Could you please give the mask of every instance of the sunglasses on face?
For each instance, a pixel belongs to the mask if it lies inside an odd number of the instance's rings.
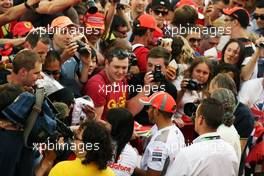
[[[161,14],[163,16],[164,16],[168,15],[168,11],[158,10],[160,9],[156,9],[154,10],[153,10],[155,14],[159,16]]]
[[[57,75],[61,73],[61,71],[59,70],[49,71],[51,70],[44,70],[45,73],[49,75]]]
[[[196,43],[200,43],[201,39],[199,38],[191,38],[190,37],[189,42],[193,43],[198,42]]]
[[[260,18],[262,20],[264,20],[264,15],[259,15],[255,14],[254,13],[253,18],[257,20]]]

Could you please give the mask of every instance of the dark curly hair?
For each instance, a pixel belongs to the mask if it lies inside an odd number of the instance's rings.
[[[80,126],[84,130],[82,138],[85,146],[88,144],[93,144],[98,143],[98,150],[95,149],[87,151],[85,158],[82,162],[82,164],[88,164],[92,162],[96,164],[97,165],[99,170],[103,170],[106,169],[108,162],[111,161],[112,157],[112,144],[110,135],[104,125],[94,120],[89,120],[85,122]]]
[[[133,116],[127,109],[123,108],[115,108],[109,110],[107,116],[108,121],[111,125],[112,126],[111,135],[117,146],[116,151],[115,158],[115,162],[117,162],[118,158],[125,146],[130,140],[132,136],[134,128],[134,121]]]

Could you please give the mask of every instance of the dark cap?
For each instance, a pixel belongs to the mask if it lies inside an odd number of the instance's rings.
[[[247,10],[241,7],[235,7],[233,8],[229,8],[223,9],[223,13],[226,15],[230,16],[236,19],[244,29],[245,28],[249,25],[250,16]]]
[[[170,8],[171,5],[169,0],[152,0],[151,5],[150,4],[151,9],[157,9],[163,7],[167,9],[171,9]]]
[[[74,102],[74,95],[72,91],[69,89],[67,88],[63,88],[49,95],[48,98],[53,102],[62,102],[67,104],[68,106]]]

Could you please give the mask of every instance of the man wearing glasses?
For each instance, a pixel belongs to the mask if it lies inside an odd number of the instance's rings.
[[[196,111],[195,116],[194,122],[195,126],[195,130],[200,136],[194,140],[192,145],[183,148],[175,155],[175,159],[168,169],[166,176],[179,175],[177,176],[190,175],[194,176],[203,175],[213,175],[218,176],[227,175],[231,176],[238,175],[239,163],[238,158],[233,147],[229,144],[220,138],[220,135],[216,132],[218,127],[222,124],[223,119],[224,111],[222,104],[217,100],[212,98],[208,98],[201,102]]]
[[[166,20],[166,18],[169,12],[170,6],[170,2],[167,0],[152,0],[152,4],[151,2],[149,13],[154,17],[157,22],[158,27],[161,29],[165,28],[164,27],[164,23]]]
[[[254,11],[253,16],[253,20],[251,24],[248,28],[248,30],[257,34],[258,35],[264,36],[264,1],[257,1],[255,10]]]

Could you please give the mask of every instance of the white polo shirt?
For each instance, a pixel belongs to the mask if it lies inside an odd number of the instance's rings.
[[[167,160],[166,164],[170,164],[173,160],[174,158],[174,154],[181,148],[185,146],[184,136],[183,135],[181,131],[174,125],[167,127],[159,130],[153,135],[148,145],[147,146],[142,158],[141,163],[141,169],[146,170],[149,168],[156,171],[162,171],[164,167],[165,161]]]
[[[167,171],[166,176],[226,176],[238,176],[239,163],[238,158],[234,149],[230,144],[221,139],[219,133],[208,133],[200,136],[192,142],[194,143],[187,147],[183,148],[176,154],[174,162],[170,166]]]

